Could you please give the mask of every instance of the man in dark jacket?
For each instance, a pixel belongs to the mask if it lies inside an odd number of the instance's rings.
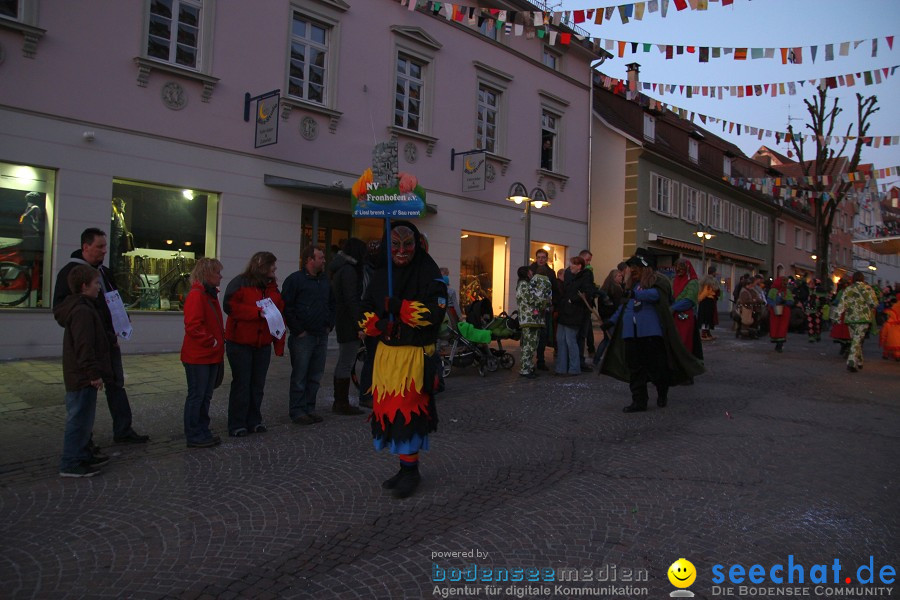
[[[352,368],[360,347],[361,331],[358,323],[362,318],[362,291],[364,266],[367,250],[365,242],[357,238],[350,237],[344,244],[342,249],[330,263],[327,270],[336,307],[336,335],[339,348],[338,358],[334,371],[334,400],[332,408],[333,413],[345,415],[358,415],[363,413],[360,409],[351,405],[349,396]]]
[[[81,249],[72,253],[70,260],[58,273],[54,290],[53,303],[54,309],[71,294],[67,281],[68,273],[79,264],[92,266],[100,272],[101,292],[95,302],[105,329],[109,335],[111,343],[110,354],[114,377],[105,387],[107,403],[112,418],[114,441],[118,443],[146,443],[150,436],[138,434],[132,427],[132,412],[124,385],[124,373],[121,354],[112,320],[112,316],[105,300],[104,294],[116,290],[111,271],[103,265],[107,250],[107,237],[105,232],[96,228],[88,228],[81,234]]]
[[[284,315],[290,334],[288,339],[292,368],[289,396],[289,415],[294,423],[305,425],[321,422],[322,418],[314,412],[317,394],[325,366],[328,335],[335,323],[335,302],[329,281],[324,273],[325,263],[324,253],[319,247],[309,246],[301,254],[302,268],[289,276],[284,282],[281,294],[285,304]]]

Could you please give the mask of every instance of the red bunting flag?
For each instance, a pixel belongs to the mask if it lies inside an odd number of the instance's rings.
[[[734,60],[746,60],[747,56],[747,48],[734,48]]]
[[[574,23],[577,24],[581,23],[585,21],[585,12],[582,10],[575,10],[573,14],[574,16]]]
[[[561,33],[560,36],[560,43],[563,45],[569,45],[571,41],[571,34],[569,33]]]
[[[674,0],[674,3],[678,11],[685,10],[683,9],[687,8],[687,4],[686,0]]]

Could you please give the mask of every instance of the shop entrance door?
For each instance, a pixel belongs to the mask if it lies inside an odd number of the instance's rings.
[[[327,262],[330,262],[334,255],[340,250],[344,243],[350,236],[353,220],[349,214],[326,211],[318,208],[311,207],[302,209],[301,225],[302,229],[300,250],[314,243],[324,250]]]

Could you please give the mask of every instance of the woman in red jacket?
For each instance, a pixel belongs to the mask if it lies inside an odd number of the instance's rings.
[[[284,303],[277,287],[276,272],[276,258],[271,252],[257,252],[251,258],[245,271],[233,279],[227,286],[223,302],[224,310],[228,317],[225,330],[226,350],[232,377],[229,397],[228,418],[228,434],[237,438],[252,433],[261,433],[268,430],[262,422],[261,406],[273,344],[276,356],[284,356],[285,337],[282,330],[280,338],[274,337],[258,303],[268,297],[283,315]]]
[[[216,381],[220,375],[219,370],[224,368],[223,360],[225,348],[222,310],[218,301],[218,287],[222,279],[222,262],[212,258],[200,258],[191,273],[192,287],[185,301],[184,310],[185,333],[181,353],[181,359],[185,368],[188,388],[184,411],[184,429],[188,447],[204,448],[216,446],[222,441],[219,437],[212,434],[209,428],[209,407]]]

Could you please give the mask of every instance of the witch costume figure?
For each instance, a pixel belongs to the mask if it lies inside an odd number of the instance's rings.
[[[364,315],[360,325],[366,335],[377,339],[371,388],[374,414],[370,417],[375,450],[387,448],[400,459],[400,470],[394,475],[381,485],[397,498],[409,497],[420,484],[419,463],[419,450],[429,450],[429,433],[436,430],[438,421],[434,399],[439,362],[436,352],[436,342],[446,308],[447,288],[437,265],[424,249],[422,235],[410,221],[396,221],[391,224],[390,236],[383,240],[372,277],[363,300]],[[393,284],[391,291],[388,285],[389,273]]]

